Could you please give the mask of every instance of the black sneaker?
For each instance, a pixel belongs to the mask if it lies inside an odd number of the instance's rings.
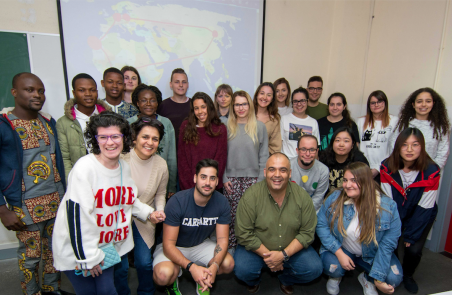
[[[406,290],[410,293],[414,294],[418,293],[418,286],[417,284],[412,277],[408,277],[404,276],[403,279],[404,285]]]

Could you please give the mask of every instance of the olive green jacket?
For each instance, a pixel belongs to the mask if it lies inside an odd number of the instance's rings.
[[[83,136],[83,132],[75,114],[75,99],[71,99],[64,105],[64,116],[58,119],[56,126],[58,134],[58,139],[63,159],[66,178],[66,182],[73,166],[78,159],[87,154],[87,148]],[[106,110],[112,110],[105,102],[98,100],[96,105],[99,113]]]

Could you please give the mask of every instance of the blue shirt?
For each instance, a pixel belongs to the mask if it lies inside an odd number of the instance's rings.
[[[228,200],[220,193],[215,190],[206,206],[202,207],[197,205],[194,200],[194,192],[195,188],[191,188],[177,193],[170,198],[165,208],[166,219],[164,223],[171,226],[179,226],[179,232],[176,244],[179,247],[193,247],[200,244],[213,233],[216,228],[216,224],[229,224],[231,220],[230,206]]]

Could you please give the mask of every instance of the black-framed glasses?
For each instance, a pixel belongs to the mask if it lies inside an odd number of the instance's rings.
[[[99,144],[100,143],[105,143],[107,142],[109,138],[114,142],[117,143],[121,142],[124,135],[122,134],[114,134],[112,135],[95,135],[95,137]]]
[[[307,102],[307,100],[306,99],[303,99],[299,100],[293,100],[293,105],[302,104],[306,104]]]
[[[370,102],[370,105],[374,107],[377,105],[380,105],[385,102],[383,101],[385,100],[380,100],[378,101],[374,102],[376,101]]]
[[[303,153],[307,153],[307,152],[311,153],[311,154],[316,152],[318,150],[315,148],[308,149],[304,148],[300,148],[299,150]]]
[[[316,92],[320,92],[324,89],[321,87],[316,87],[318,88],[312,87],[308,87],[308,90],[312,92],[318,91]]]

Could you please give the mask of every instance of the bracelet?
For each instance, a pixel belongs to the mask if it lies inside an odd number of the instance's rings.
[[[189,262],[186,267],[186,269],[188,272],[191,266],[192,266],[193,262]]]
[[[219,266],[217,262],[214,261],[211,265],[215,264],[217,267],[217,272],[219,270]]]

